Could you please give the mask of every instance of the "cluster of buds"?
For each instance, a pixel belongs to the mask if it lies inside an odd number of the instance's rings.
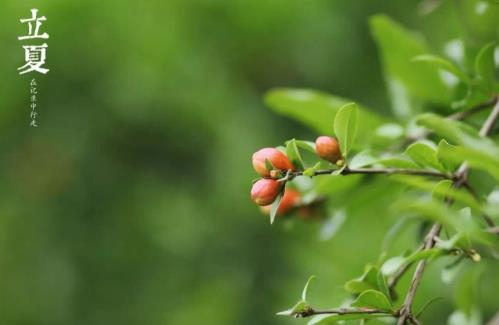
[[[257,205],[261,206],[261,210],[266,214],[270,214],[270,206],[276,200],[280,193],[284,192],[281,201],[277,210],[277,215],[284,215],[303,205],[302,204],[301,194],[292,188],[284,189],[285,183],[278,180],[288,173],[296,170],[287,156],[279,150],[274,148],[263,148],[253,154],[252,159],[252,163],[255,170],[262,178],[255,182],[251,190],[251,198]],[[343,159],[338,142],[335,138],[327,136],[321,136],[316,139],[315,146],[317,156],[332,163],[339,165],[343,164]]]

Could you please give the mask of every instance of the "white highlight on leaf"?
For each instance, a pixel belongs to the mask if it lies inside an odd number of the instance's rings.
[[[487,200],[490,204],[499,205],[499,189],[495,189],[488,195]]]
[[[461,39],[454,39],[448,42],[447,42],[444,48],[444,50],[447,56],[455,61],[459,63],[463,63],[464,57],[464,45]]]
[[[459,79],[453,74],[447,71],[440,69],[439,68],[438,74],[439,72],[439,76],[444,83],[449,87],[451,88],[455,86],[459,83]]]
[[[484,1],[481,1],[477,3],[475,7],[475,11],[477,15],[481,15],[485,14],[489,7],[489,5],[488,3]]]
[[[388,77],[387,80],[387,84],[390,95],[392,109],[397,117],[402,118],[408,118],[411,114],[411,105],[408,94],[407,90],[402,83],[395,79]]]
[[[311,99],[314,95],[313,92],[306,90],[296,90],[294,91],[289,93],[289,97],[291,97],[296,100],[306,101]]]
[[[397,124],[393,123],[382,124],[376,131],[376,134],[381,137],[392,139],[395,139],[402,136],[404,133],[404,128],[401,126]]]

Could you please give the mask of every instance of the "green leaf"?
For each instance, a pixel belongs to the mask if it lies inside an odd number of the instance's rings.
[[[475,68],[478,79],[480,84],[484,89],[489,94],[493,95],[495,82],[495,73],[494,54],[496,43],[489,43],[482,48],[479,52],[475,60]]]
[[[274,221],[277,214],[277,211],[281,202],[283,197],[284,191],[281,191],[274,202],[273,202],[271,206],[270,217],[270,222],[272,225]]]
[[[270,171],[271,170],[276,170],[278,169],[274,167],[272,163],[269,159],[265,159],[265,163],[266,169]]]
[[[347,314],[339,315],[335,314],[331,315],[326,314],[322,315],[315,315],[308,321],[307,325],[329,325],[336,324],[336,321],[360,320],[365,319],[372,319],[385,317],[390,316],[385,314],[367,314],[358,313],[354,314]]]
[[[386,276],[390,276],[392,275],[406,263],[407,261],[406,257],[398,256],[389,259],[384,262],[381,268],[381,272]]]
[[[391,276],[399,269],[404,265],[416,262],[420,260],[425,259],[431,260],[435,258],[446,254],[447,252],[446,250],[438,248],[433,248],[431,249],[417,251],[413,253],[408,256],[399,256],[393,257],[389,259],[384,262],[381,268],[381,272],[386,276]]]
[[[456,231],[462,233],[470,239],[479,243],[487,245],[498,245],[498,240],[497,236],[483,231],[477,221],[469,215],[457,212],[446,205],[442,202],[433,200],[425,200],[406,197],[397,201],[393,206],[394,209],[403,212],[410,213],[416,216],[424,218],[441,223],[445,226],[452,228]]]
[[[308,151],[314,154],[316,153],[315,148],[316,147],[314,142],[302,140],[294,140],[297,146],[298,147]]]
[[[460,161],[457,162],[451,159],[448,159],[445,155],[441,154],[447,150],[451,150],[454,146],[449,144],[446,140],[442,139],[439,143],[437,149],[437,158],[440,163],[443,167],[445,171],[450,172],[451,172],[455,171],[463,160],[459,159]]]
[[[377,161],[377,163],[382,165],[386,167],[399,168],[403,168],[418,169],[418,165],[412,161],[402,157],[396,156],[391,156],[393,157],[388,157],[382,158]]]
[[[380,291],[387,297],[391,304],[391,297],[387,283],[386,279],[382,272],[378,272],[377,277],[377,284]]]
[[[286,154],[287,156],[290,160],[294,167],[295,166],[299,170],[303,170],[304,168],[304,163],[301,156],[297,146],[296,141],[297,140],[293,139],[289,141],[288,140],[286,147]]]
[[[419,55],[413,58],[411,62],[423,62],[435,67],[446,71],[452,74],[458,78],[463,82],[469,84],[470,80],[468,76],[458,67],[453,63],[445,59],[435,55],[427,54],[422,54],[424,55]]]
[[[437,158],[437,154],[436,150],[427,144],[422,142],[415,142],[408,147],[404,153],[404,154],[408,156],[416,163],[422,167],[430,167],[439,170],[444,170],[443,166],[439,162]]]
[[[419,55],[425,54],[430,52],[429,48],[423,38],[419,35],[408,30],[385,15],[375,15],[370,20],[370,28],[380,52],[387,81],[394,80],[398,83],[402,84],[409,94],[419,99],[431,102],[445,104],[449,103],[451,96],[451,91],[444,83],[437,70],[428,65],[416,64],[410,60]],[[392,101],[392,105],[397,104]]]
[[[311,281],[315,279],[315,276],[313,275],[311,276],[310,276],[304,287],[303,292],[302,290],[302,295],[301,297],[302,301],[307,301],[307,293],[309,286],[311,282]]]
[[[433,198],[437,200],[443,200],[448,197],[450,197],[450,195],[452,191],[453,185],[453,181],[449,180],[443,180],[439,182],[435,185],[435,186],[432,193]]]
[[[348,103],[341,107],[335,117],[334,122],[334,130],[335,134],[338,139],[343,156],[347,157],[350,150],[354,142],[357,131],[358,107],[355,103]]]
[[[276,315],[285,316],[294,316],[298,314],[303,313],[309,310],[310,310],[311,307],[304,301],[300,301],[296,303],[295,306],[290,309],[276,313]]]
[[[439,147],[438,156],[455,164],[461,163],[465,160],[471,167],[482,170],[492,175],[495,179],[499,181],[499,150],[495,150],[494,148],[489,148],[488,150],[484,150],[477,148],[472,148],[460,146],[453,146],[447,145],[440,148]]]
[[[385,296],[382,292],[375,290],[367,290],[360,294],[354,302],[352,302],[351,306],[356,307],[366,307],[388,311],[392,310],[392,306],[387,296]]]
[[[368,150],[365,150],[353,156],[349,163],[349,167],[354,168],[359,168],[369,166],[374,164],[378,162],[379,158],[374,157],[370,154]]]
[[[459,121],[455,121],[444,118],[435,114],[427,113],[418,116],[416,119],[416,123],[425,127],[433,131],[440,136],[449,141],[454,143],[463,145],[467,147],[485,150],[494,150],[495,145],[491,140],[480,136],[478,132],[468,125]]]
[[[446,180],[438,182],[435,182],[419,176],[397,175],[393,175],[390,179],[397,182],[403,183],[422,190],[430,192],[436,197],[442,198],[447,196],[453,199],[471,207],[472,208],[477,211],[482,211],[482,207],[473,196],[463,189],[455,188],[446,185],[450,184]]]
[[[308,168],[303,171],[303,175],[310,177],[313,177],[315,173],[321,166],[321,162],[317,162],[313,167]]]
[[[331,126],[337,113],[341,107],[350,102],[350,100],[331,95],[326,93],[310,90],[286,88],[278,88],[267,92],[265,96],[265,103],[273,110],[278,113],[294,119],[316,130],[321,134],[327,135],[331,133]],[[365,144],[370,142],[377,127],[382,124],[388,121],[375,114],[369,109],[363,106],[359,106],[359,128],[364,131],[358,136],[359,144]],[[301,143],[297,143],[299,147]]]
[[[349,293],[358,294],[367,290],[372,289],[378,289],[378,270],[372,266],[368,266],[364,274],[358,278],[350,280],[345,283],[345,288]]]

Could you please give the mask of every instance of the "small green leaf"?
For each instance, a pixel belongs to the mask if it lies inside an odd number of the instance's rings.
[[[496,43],[489,43],[482,48],[479,52],[475,60],[475,68],[480,84],[488,94],[493,94],[494,89],[495,75],[494,54]]]
[[[435,185],[432,195],[434,199],[439,200],[443,200],[449,196],[451,192],[453,185],[453,181],[449,180],[442,180]]]
[[[392,275],[406,263],[406,257],[398,256],[397,257],[393,257],[389,259],[384,262],[381,268],[381,272],[386,276],[390,276]]]
[[[417,164],[412,161],[402,157],[397,156],[394,156],[390,157],[386,157],[379,159],[376,163],[382,165],[386,167],[399,168],[404,168],[417,169],[419,168]]]
[[[278,169],[274,167],[272,163],[269,159],[265,159],[265,163],[266,169],[269,171],[274,170]]]
[[[302,301],[307,301],[307,293],[309,286],[311,282],[311,281],[315,279],[315,276],[313,275],[311,276],[310,276],[304,287],[301,298],[302,298]]]
[[[470,83],[470,78],[453,63],[443,58],[439,57],[435,55],[428,54],[425,54],[414,57],[411,62],[423,62],[431,65],[435,67],[446,71],[452,74],[458,78],[463,82]]]
[[[294,140],[297,146],[298,147],[308,151],[314,154],[316,153],[315,151],[315,147],[316,147],[314,142],[302,140]]]
[[[492,150],[495,146],[491,140],[480,136],[478,132],[470,126],[459,121],[453,121],[431,113],[420,114],[416,119],[416,123],[425,127],[433,131],[450,142],[472,148],[483,150]]]
[[[276,315],[285,316],[294,316],[298,314],[306,312],[312,308],[304,301],[300,301],[296,303],[295,306],[290,309],[276,313]]]
[[[338,112],[334,120],[334,130],[335,134],[338,139],[340,146],[341,152],[346,158],[354,142],[357,131],[358,108],[355,103],[350,103],[341,107]]]
[[[377,277],[377,282],[379,290],[387,297],[391,304],[391,302],[390,294],[386,279],[382,272],[378,272]]]
[[[293,139],[289,141],[288,140],[286,147],[286,154],[287,156],[290,160],[294,167],[295,166],[299,170],[303,170],[304,168],[304,164],[301,156],[297,146],[296,141],[297,140]]]
[[[408,156],[416,163],[422,167],[430,167],[438,170],[442,170],[443,168],[439,162],[437,158],[437,154],[436,150],[427,144],[423,142],[415,142],[409,146],[406,150],[404,154]]]
[[[281,191],[274,202],[273,202],[271,206],[270,217],[270,222],[272,225],[274,221],[280,204],[281,203],[284,192],[285,191]]]
[[[313,177],[315,173],[321,166],[321,162],[317,162],[313,167],[308,168],[303,171],[303,175],[310,177]]]
[[[483,170],[499,180],[499,150],[494,150],[492,147],[487,150],[482,150],[478,148],[474,148],[459,146],[454,146],[446,145],[439,148],[438,155],[442,160],[444,159],[455,164],[461,163],[465,161],[473,168]]]
[[[385,296],[382,292],[375,290],[367,290],[360,294],[357,298],[350,306],[357,307],[366,307],[389,311],[392,310],[392,306],[387,296]]]
[[[374,157],[370,154],[368,150],[365,150],[357,154],[350,160],[349,165],[352,168],[359,168],[369,166],[374,164],[378,162],[379,158]]]
[[[445,171],[449,172],[453,172],[454,171],[458,168],[459,164],[459,162],[457,162],[442,155],[442,151],[448,150],[454,148],[455,146],[449,144],[446,140],[442,139],[439,143],[437,149],[437,158],[443,167]],[[463,159],[461,159],[462,163]]]
[[[330,315],[326,314],[320,315],[316,315],[311,318],[307,324],[308,325],[333,325],[337,324],[336,320],[337,321],[359,320],[380,318],[389,316],[391,315],[386,314],[382,314],[356,313],[354,314],[346,314],[340,315],[336,314]]]
[[[378,270],[372,266],[368,266],[366,271],[363,275],[358,278],[350,280],[345,283],[345,288],[349,293],[358,294],[367,290],[372,289],[378,289]]]

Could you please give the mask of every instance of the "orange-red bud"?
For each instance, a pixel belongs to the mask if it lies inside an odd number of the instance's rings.
[[[335,163],[342,158],[338,141],[335,138],[327,136],[321,136],[316,139],[315,145],[316,143],[316,153],[319,157],[328,161],[332,163]]]
[[[291,210],[295,208],[299,204],[301,200],[301,196],[299,192],[293,189],[286,189],[282,199],[277,210],[277,215],[283,215],[287,213]],[[267,215],[270,214],[271,206],[272,205],[268,205],[266,206],[262,206],[261,209],[262,212]]]
[[[265,161],[269,160],[276,169],[281,170],[286,170],[294,169],[292,164],[286,155],[280,151],[274,148],[263,148],[253,154],[252,159],[252,163],[255,170],[262,176],[266,177],[270,176],[270,170],[268,170]]]
[[[282,184],[272,179],[261,179],[253,184],[251,191],[251,199],[258,205],[263,206],[268,205],[274,202],[279,193],[281,189]]]

